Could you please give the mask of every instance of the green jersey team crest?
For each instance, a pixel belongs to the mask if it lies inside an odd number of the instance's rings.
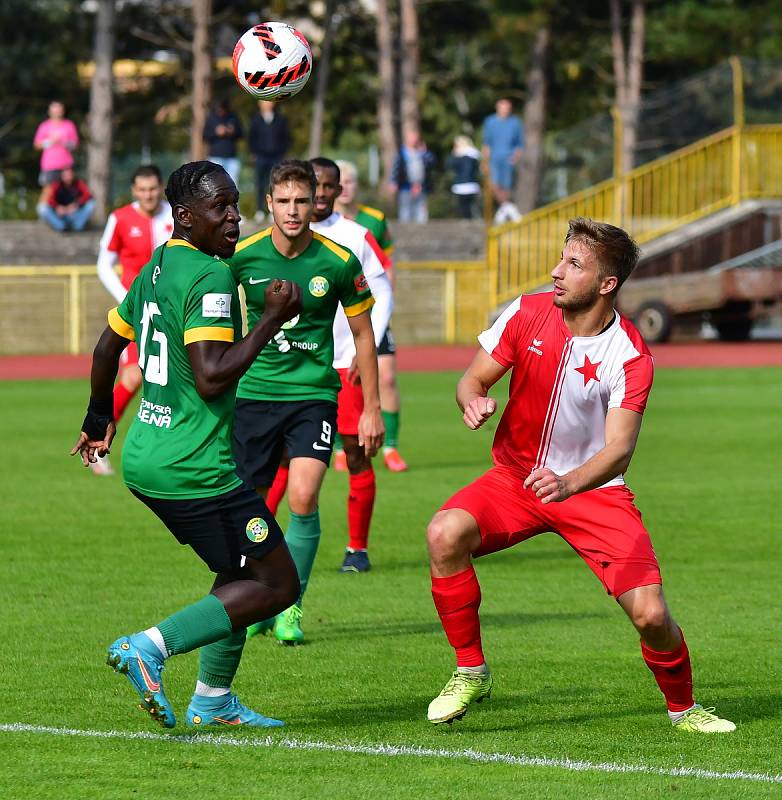
[[[312,278],[309,283],[309,290],[312,295],[316,297],[323,297],[328,292],[329,286],[328,280],[324,277],[318,275]]]
[[[261,543],[267,538],[269,531],[268,524],[261,517],[256,517],[249,520],[246,526],[246,534],[249,540],[256,543]]]

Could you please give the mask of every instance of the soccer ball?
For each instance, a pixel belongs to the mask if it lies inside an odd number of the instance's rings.
[[[312,71],[312,51],[305,37],[297,30],[288,24],[280,22],[266,22],[254,26],[243,34],[235,46],[232,59],[233,72],[238,83],[246,91],[259,99],[278,100],[291,97],[299,92],[306,84]]]

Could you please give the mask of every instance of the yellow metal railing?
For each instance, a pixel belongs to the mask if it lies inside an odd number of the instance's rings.
[[[585,216],[618,225],[628,230],[642,244],[690,222],[747,199],[782,197],[782,125],[747,126],[738,124],[624,174],[534,211],[519,221],[490,229],[487,241],[487,262],[490,286],[488,311],[524,291],[548,283],[550,270],[557,264],[569,218]]]
[[[106,311],[115,303],[99,282],[93,266],[69,265],[58,266],[43,265],[39,266],[0,266],[0,355],[57,352],[74,354],[90,352],[100,332],[106,324]],[[401,323],[396,337],[405,344],[418,341],[456,343],[472,342],[478,332],[485,327],[489,297],[486,266],[484,261],[397,262],[397,317]],[[420,328],[424,335],[417,338],[406,329],[403,320],[413,329]],[[36,314],[29,312],[31,297],[35,298]]]

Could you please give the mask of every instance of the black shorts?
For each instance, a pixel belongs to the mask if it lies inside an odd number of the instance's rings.
[[[132,493],[156,514],[182,545],[189,545],[214,573],[219,573],[237,570],[243,566],[245,556],[261,560],[284,540],[282,531],[263,500],[253,489],[243,485],[224,494],[206,498],[188,499],[163,499],[150,497],[131,489]]]
[[[233,452],[239,476],[248,484],[256,488],[271,487],[284,451],[288,453],[289,458],[308,457],[322,461],[328,466],[332,452],[337,412],[336,403],[322,400],[290,401],[260,401],[237,398],[233,431]]]
[[[390,326],[389,325],[377,349],[378,356],[389,355],[394,355],[396,352],[396,346]]]

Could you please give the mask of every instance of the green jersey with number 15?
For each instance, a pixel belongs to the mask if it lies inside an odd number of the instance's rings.
[[[339,377],[332,365],[334,356],[333,325],[338,303],[342,305],[347,316],[355,316],[371,308],[374,302],[359,260],[350,250],[315,232],[311,242],[303,252],[292,258],[285,257],[274,246],[270,228],[238,242],[235,254],[228,262],[245,291],[249,327],[253,326],[264,310],[264,293],[269,281],[275,278],[291,280],[301,287],[303,312],[282,326],[282,330],[267,344],[239,382],[237,396],[244,399],[271,401],[293,401],[319,399],[335,402],[341,385]]]
[[[121,305],[109,312],[109,325],[121,336],[137,342],[143,386],[139,412],[130,427],[123,449],[123,471],[126,484],[140,493],[157,498],[202,498],[223,494],[240,485],[232,455],[231,437],[235,395],[232,390],[209,402],[198,395],[186,345],[200,341],[233,342],[241,336],[241,314],[235,281],[229,267],[183,240],[174,238],[154,251],[151,259],[134,281]]]

